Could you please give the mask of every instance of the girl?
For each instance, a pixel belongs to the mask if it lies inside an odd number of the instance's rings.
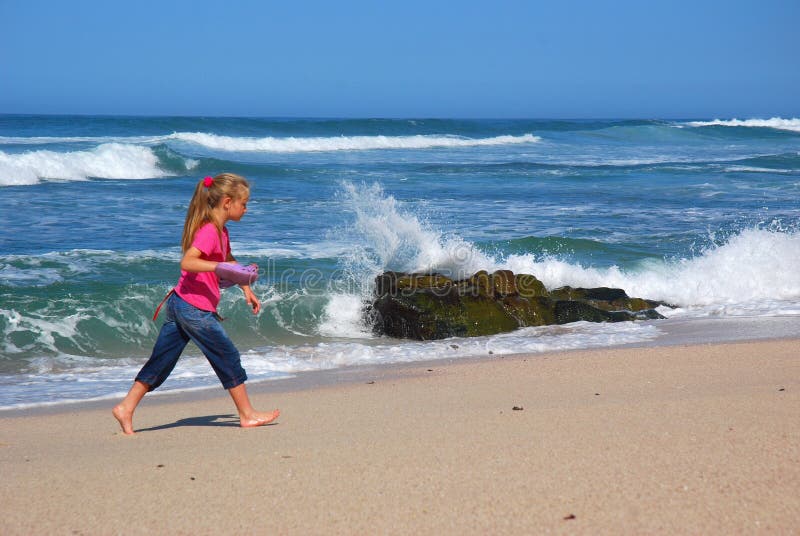
[[[249,195],[249,183],[242,177],[228,172],[212,177],[207,177],[198,183],[188,209],[182,237],[181,275],[177,285],[166,297],[166,320],[161,329],[150,358],[138,374],[128,394],[112,411],[125,434],[133,434],[133,412],[146,393],[158,387],[170,374],[187,343],[192,340],[206,356],[225,389],[229,392],[238,411],[241,427],[260,426],[274,421],[280,414],[279,410],[258,413],[251,405],[244,383],[247,377],[240,363],[240,354],[221,326],[216,310],[220,297],[220,276],[240,284],[247,302],[257,314],[262,306],[248,284],[255,280],[256,273],[250,272],[251,277],[241,277],[247,270],[237,266],[231,253],[228,231],[225,225],[230,220],[239,221],[246,212]]]

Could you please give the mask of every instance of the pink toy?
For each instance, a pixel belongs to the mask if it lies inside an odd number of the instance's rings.
[[[258,278],[258,267],[255,263],[245,266],[235,263],[223,262],[216,265],[215,272],[219,279],[219,284],[220,288],[227,288],[234,285],[252,285]]]

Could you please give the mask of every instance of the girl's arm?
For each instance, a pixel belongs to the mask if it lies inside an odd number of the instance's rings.
[[[202,252],[192,245],[183,255],[180,265],[181,269],[190,272],[198,273],[199,272],[213,272],[219,262],[201,259]]]
[[[252,290],[249,285],[239,285],[243,292],[247,303],[250,305],[255,315],[260,312],[261,306],[260,302]],[[236,259],[235,259],[229,250],[225,261],[237,263]]]
[[[202,252],[193,245],[185,252],[180,265],[182,270],[190,272],[213,272],[219,263],[215,261],[204,260],[200,258]],[[241,285],[246,301],[251,307],[255,315],[259,313],[261,308],[260,302],[251,289],[249,285]],[[235,258],[229,252],[226,260],[229,262],[236,262]]]
[[[241,285],[246,301],[251,307],[255,315],[260,311],[261,307],[260,301],[256,296],[251,289],[249,285]]]

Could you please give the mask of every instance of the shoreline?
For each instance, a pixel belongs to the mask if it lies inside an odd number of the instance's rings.
[[[437,358],[407,362],[349,365],[337,368],[296,372],[285,378],[248,380],[248,390],[252,392],[277,393],[305,390],[337,383],[357,382],[369,376],[399,374],[405,369],[426,368],[467,362],[524,357],[534,358],[560,353],[631,348],[654,348],[689,345],[722,344],[741,342],[776,341],[792,339],[800,335],[800,315],[762,317],[675,318],[653,321],[646,321],[659,328],[660,333],[655,339],[637,342],[584,348],[548,350],[541,352],[522,352],[510,354],[478,355]],[[0,408],[0,418],[56,414],[110,407],[123,397],[123,392],[118,396],[111,395],[94,400],[57,402],[18,408]],[[168,403],[219,398],[227,399],[227,395],[218,384],[188,389],[159,390],[145,398],[153,403]],[[208,373],[213,376],[210,367]]]
[[[249,390],[255,406],[284,412],[276,424],[249,430],[238,429],[228,395],[169,400],[146,397],[134,418],[135,437],[122,436],[107,404],[100,409],[78,408],[74,411],[0,418],[0,469],[5,477],[0,496],[4,509],[0,527],[2,534],[53,533],[200,533],[266,532],[286,534],[357,533],[527,534],[544,532],[594,534],[748,532],[763,530],[790,532],[800,526],[800,338],[740,342],[598,349],[405,364],[339,372],[333,382],[279,389],[265,381]]]

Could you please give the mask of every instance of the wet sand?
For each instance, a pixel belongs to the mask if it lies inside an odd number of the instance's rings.
[[[279,407],[283,412],[277,424],[249,430],[240,429],[227,393],[146,397],[134,418],[136,436],[123,436],[110,412],[113,402],[38,411],[0,413],[0,534],[226,534],[238,532],[266,534],[528,534],[549,533],[612,534],[792,533],[800,530],[800,339],[766,341],[580,351],[339,371],[318,382],[266,382],[250,386],[255,406],[267,410]]]

